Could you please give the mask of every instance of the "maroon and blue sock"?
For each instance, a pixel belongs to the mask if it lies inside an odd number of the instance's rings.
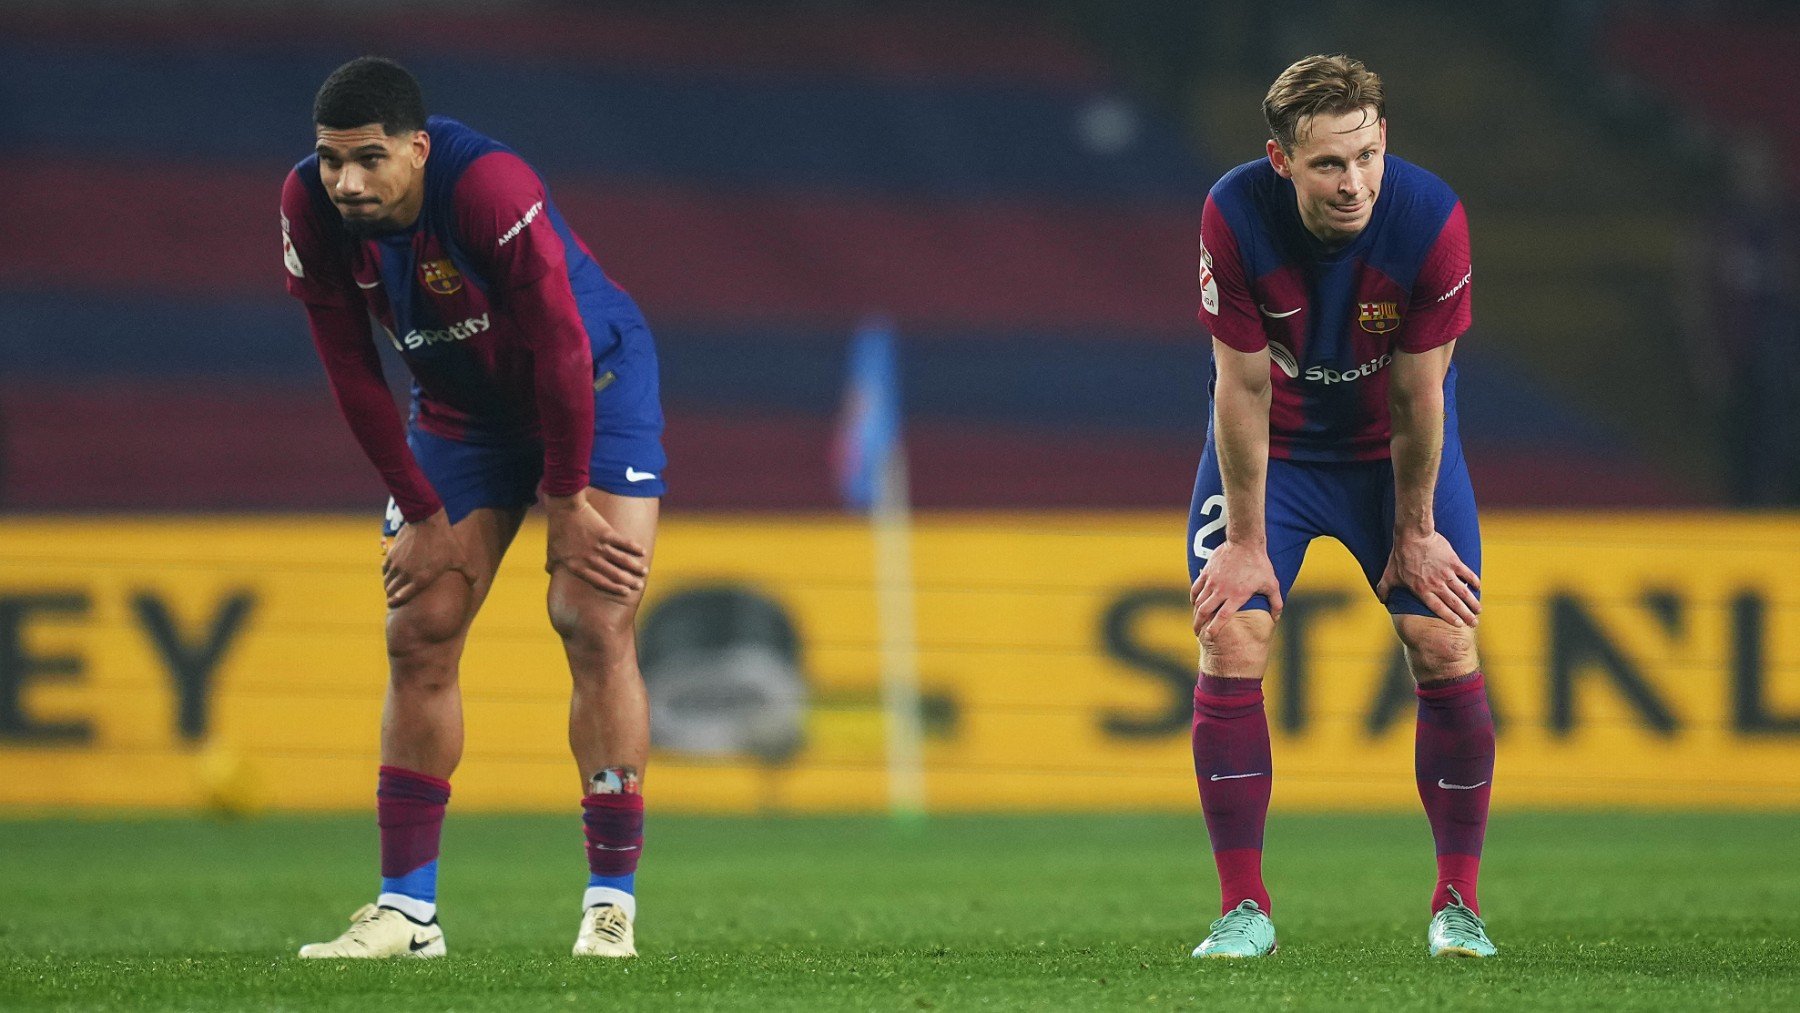
[[[1272,769],[1269,733],[1260,681],[1251,679],[1231,679],[1202,675],[1195,692],[1192,743],[1199,792],[1220,881],[1222,914],[1246,899],[1253,900],[1265,913],[1270,911],[1270,899],[1262,878],[1261,862],[1265,824],[1271,795]]]
[[[1495,757],[1494,724],[1481,671],[1466,676],[1423,683],[1417,687],[1418,706],[1415,746],[1415,767],[1419,793],[1430,823],[1436,847],[1438,878],[1430,906],[1434,913],[1451,902],[1450,889],[1454,889],[1466,906],[1479,913],[1476,888],[1489,808]]]
[[[377,807],[381,855],[381,889],[377,904],[396,909],[416,921],[427,924],[436,917],[436,884],[441,831],[450,791],[450,782],[414,771],[384,765],[379,768]]]
[[[584,909],[603,904],[617,904],[631,917],[636,917],[635,876],[643,845],[644,801],[633,783],[631,792],[613,791],[590,793],[583,798],[585,836],[590,875],[583,901]]]

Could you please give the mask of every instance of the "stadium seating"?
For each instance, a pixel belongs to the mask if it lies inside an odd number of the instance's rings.
[[[1709,8],[1624,10],[1608,22],[1600,40],[1601,56],[1610,67],[1625,73],[1686,114],[1725,127],[1751,126],[1778,139],[1785,157],[1781,159],[1789,185],[1800,194],[1800,108],[1792,101],[1796,80],[1795,52],[1800,51],[1800,14],[1771,4],[1758,11],[1727,4]]]
[[[922,506],[1184,506],[1205,425],[1206,340],[1194,323],[1192,268],[1201,196],[1230,158],[1196,148],[1120,91],[1077,42],[1046,20],[1018,13],[867,13],[828,21],[726,10],[648,16],[566,10],[531,15],[209,19],[203,32],[179,15],[97,19],[0,17],[0,227],[16,239],[0,245],[0,415],[7,459],[0,503],[11,509],[363,509],[382,494],[330,406],[299,309],[283,293],[274,212],[280,177],[311,143],[307,112],[316,83],[345,56],[371,50],[399,57],[419,74],[432,107],[501,137],[540,167],[567,215],[611,274],[643,303],[661,343],[674,508],[830,508],[826,450],[847,333],[866,312],[891,314],[903,333],[916,493]],[[1498,505],[1680,503],[1695,494],[1649,466],[1578,408],[1542,390],[1521,367],[1469,340],[1462,355],[1464,421],[1483,498]]]

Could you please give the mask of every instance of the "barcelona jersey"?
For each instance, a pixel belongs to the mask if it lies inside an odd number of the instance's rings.
[[[316,153],[295,166],[283,191],[283,228],[289,292],[308,303],[366,306],[412,372],[416,426],[446,438],[488,442],[536,435],[538,426],[533,375],[533,340],[507,303],[507,295],[556,271],[568,280],[549,289],[583,324],[594,364],[605,364],[629,331],[645,333],[635,302],[606,276],[584,243],[571,230],[535,171],[511,149],[449,118],[433,116],[427,124],[432,146],[426,168],[424,205],[412,228],[353,241],[321,181]]]
[[[1301,462],[1372,461],[1389,457],[1388,368],[1397,352],[1419,353],[1457,339],[1470,325],[1472,269],[1466,215],[1457,195],[1436,175],[1389,154],[1381,188],[1367,226],[1347,244],[1329,248],[1306,229],[1299,214],[1293,182],[1280,176],[1266,158],[1238,166],[1213,186],[1203,208],[1199,319],[1213,338],[1246,354],[1268,348],[1271,360],[1270,457]],[[1445,442],[1457,441],[1454,364],[1445,380]]]
[[[283,184],[281,223],[287,290],[307,304],[315,344],[347,422],[389,488],[398,517],[413,522],[447,507],[452,523],[476,508],[525,506],[540,488],[545,495],[569,496],[590,485],[621,495],[659,498],[665,490],[656,354],[650,332],[633,300],[607,277],[551,199],[543,180],[515,152],[451,119],[431,117],[420,214],[411,225],[365,237],[351,236],[323,184],[316,153],[296,165]],[[371,317],[413,374],[412,421],[404,434],[396,421],[370,333]]]

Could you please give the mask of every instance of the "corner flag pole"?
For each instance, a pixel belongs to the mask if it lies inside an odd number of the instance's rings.
[[[875,583],[883,702],[886,722],[886,751],[890,816],[901,820],[921,818],[925,812],[921,711],[916,648],[915,590],[912,571],[910,490],[903,444],[895,445],[878,477],[878,491],[871,514],[875,553]]]
[[[893,322],[874,314],[859,326],[849,346],[847,384],[834,443],[833,461],[846,506],[870,517],[874,556],[874,591],[884,718],[889,810],[895,819],[915,819],[926,810],[911,550],[910,492],[904,449],[899,356]]]

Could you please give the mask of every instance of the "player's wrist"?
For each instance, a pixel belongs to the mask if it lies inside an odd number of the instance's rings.
[[[439,527],[448,528],[449,524],[446,509],[440,506],[430,512],[413,520],[406,521],[407,525],[415,528],[426,527],[438,528]]]
[[[1430,538],[1436,534],[1434,522],[1430,519],[1426,519],[1401,522],[1397,522],[1394,529],[1395,541],[1416,541]]]
[[[542,497],[545,510],[552,514],[567,514],[579,511],[586,501],[581,493],[566,495],[553,495],[546,493]]]

